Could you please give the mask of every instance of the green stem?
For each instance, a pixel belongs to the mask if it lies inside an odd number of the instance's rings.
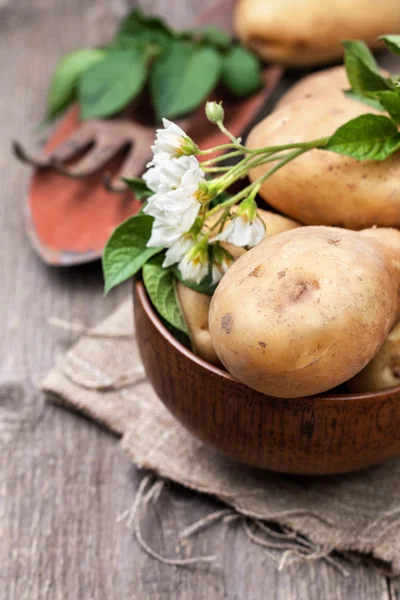
[[[243,172],[245,175],[249,169],[254,167],[274,160],[277,153],[287,150],[296,149],[302,149],[307,150],[315,148],[323,148],[329,139],[328,137],[302,143],[295,143],[283,145],[260,148],[253,150],[248,149],[238,143],[234,144],[227,144],[208,150],[202,152],[201,154],[206,154],[220,149],[233,148],[241,148],[221,156],[215,157],[203,163],[206,168],[213,163],[225,160],[243,154],[248,154],[233,167],[227,175],[224,186],[226,188],[242,176],[237,174]],[[267,155],[259,162],[251,162],[253,158],[260,155]],[[221,131],[225,130],[224,126],[220,124]]]
[[[326,145],[329,140],[329,136],[324,138],[322,138],[308,142],[287,144],[286,145],[266,147],[257,149],[250,152],[254,155],[273,152],[273,153],[284,150],[297,149],[305,149],[322,148]]]
[[[210,232],[214,231],[219,225],[224,223],[229,214],[229,207],[223,211],[221,215],[218,219],[210,228]]]
[[[255,165],[251,161],[253,158],[253,156],[248,156],[234,166],[226,175],[221,177],[220,182],[223,186],[223,189],[225,189],[231,185],[236,181],[248,173],[249,169]],[[261,159],[264,162],[268,162],[271,156],[272,160],[277,160],[274,154],[272,158],[270,153],[263,157],[256,160],[257,164],[259,164]]]
[[[224,133],[234,144],[238,145],[241,145],[238,139],[230,133],[224,125],[222,121],[220,121],[216,122],[217,125],[223,134]]]
[[[311,148],[297,148],[292,152],[288,153],[273,167],[262,176],[229,199],[213,208],[206,213],[206,219],[223,209],[231,207],[245,196],[251,193],[254,187],[260,188],[265,181],[273,174],[288,163],[297,157],[306,152]]]
[[[206,173],[221,172],[225,172],[229,171],[231,167],[203,167],[203,169]]]
[[[243,154],[243,150],[239,150],[231,152],[221,155],[217,156],[213,158],[203,162],[202,163],[203,166],[207,166],[213,164],[213,163],[223,161]]]
[[[197,155],[198,156],[202,156],[216,152],[216,151],[230,149],[234,148],[238,151],[239,146],[236,140],[235,143],[229,143],[221,145],[204,150],[200,151]]]
[[[278,154],[268,155],[265,157],[260,157],[253,161],[254,162],[249,161],[244,165],[245,171],[244,175],[246,175],[247,174],[249,170],[267,163],[279,161],[277,160],[284,158],[287,154],[281,155],[283,154],[276,153]],[[243,175],[241,174],[240,174],[238,178],[239,178]]]
[[[237,203],[237,201],[247,194],[247,193],[251,191],[253,184],[251,184],[224,202],[216,206],[210,210],[206,214],[206,219],[220,211],[226,208],[230,208],[232,206]]]

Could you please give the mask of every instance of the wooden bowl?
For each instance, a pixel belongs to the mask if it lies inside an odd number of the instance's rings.
[[[285,399],[266,396],[245,386],[228,373],[207,363],[180,344],[168,331],[159,319],[148,298],[142,282],[134,281],[134,311],[138,346],[147,375],[156,392],[167,408],[189,431],[205,443],[242,462],[262,468],[285,473],[317,475],[349,472],[373,465],[400,454],[400,386],[385,391],[363,394],[336,394],[328,393],[305,398]]]

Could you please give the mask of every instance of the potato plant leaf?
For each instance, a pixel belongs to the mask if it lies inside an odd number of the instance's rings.
[[[231,36],[226,32],[214,26],[208,26],[201,28],[197,29],[193,32],[195,36],[199,36],[202,40],[202,41],[214,46],[222,50],[226,50],[230,47],[231,43]]]
[[[171,269],[162,267],[162,263],[164,259],[164,253],[154,257],[143,266],[142,273],[143,281],[151,301],[159,314],[171,325],[175,328],[187,334],[188,330],[178,298],[176,288],[176,279]]]
[[[376,92],[372,96],[377,99],[377,100],[383,108],[383,110],[387,111],[395,123],[400,124],[400,92],[389,90],[386,91]]]
[[[143,200],[153,195],[154,193],[147,186],[144,180],[140,178],[123,178],[123,180],[133,192],[137,200]]]
[[[328,141],[324,149],[332,151],[338,154],[349,156],[359,160],[383,160],[397,151],[400,147],[400,135],[393,121],[389,118],[385,116],[369,114],[365,114],[355,118],[338,128]]]
[[[391,85],[389,81],[379,73],[379,68],[371,52],[364,42],[356,40],[354,41],[346,41],[342,43],[345,49],[345,56],[344,61],[349,81],[353,90],[358,93],[372,92],[390,89]]]
[[[136,49],[112,51],[104,60],[88,69],[80,80],[79,89],[79,99],[81,107],[81,119],[100,118],[106,118],[112,116],[122,109],[139,94],[145,83],[147,75],[147,59],[145,54]]]
[[[84,48],[75,50],[67,54],[59,61],[51,83],[48,98],[48,107],[47,118],[51,119],[61,114],[76,97],[77,87],[80,79],[86,70],[103,60],[106,55],[106,50],[94,48]]]
[[[254,93],[260,89],[262,85],[261,69],[261,65],[257,57],[245,49],[239,46],[234,46],[223,59],[222,70],[222,82],[235,96],[244,97]]]
[[[358,93],[351,89],[347,90],[344,90],[344,94],[350,99],[355,100],[362,103],[366,105],[374,108],[379,111],[384,111],[383,107],[378,100],[373,97],[365,96]]]
[[[158,120],[163,117],[172,118],[180,116],[196,108],[207,96],[215,86],[219,78],[221,69],[221,60],[220,55],[214,48],[206,47],[186,41],[174,41],[163,54],[156,59],[151,70],[150,81],[151,94]]]
[[[163,48],[175,37],[175,33],[162,18],[156,16],[144,14],[140,9],[134,9],[122,20],[113,44],[121,45],[130,41],[140,45],[146,44],[152,46],[156,46]]]
[[[102,261],[103,271],[105,282],[105,295],[114,287],[135,275],[150,258],[161,251],[163,248],[147,248],[146,245],[150,237],[152,228],[153,218],[147,215],[141,214],[130,218],[116,228],[109,239],[105,248]]]
[[[383,35],[378,38],[380,40],[384,41],[384,42],[387,47],[392,53],[400,56],[400,34],[391,34],[387,35]]]

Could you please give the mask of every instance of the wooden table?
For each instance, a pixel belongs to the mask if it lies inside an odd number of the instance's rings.
[[[47,403],[37,390],[40,379],[74,340],[74,335],[51,328],[47,321],[51,315],[92,325],[109,313],[129,292],[124,286],[103,299],[100,263],[72,269],[54,269],[44,266],[32,251],[23,230],[22,205],[30,171],[11,158],[10,139],[21,139],[43,117],[49,78],[59,57],[72,48],[102,42],[112,33],[116,18],[129,8],[124,0],[0,0],[1,57],[0,62],[0,182],[2,193],[0,204],[0,539],[0,600],[46,599],[79,600],[171,599],[191,600],[332,599],[393,600],[400,597],[399,587],[368,568],[350,566],[351,576],[346,578],[324,562],[299,564],[280,572],[262,548],[251,543],[239,527],[217,525],[190,542],[192,554],[218,554],[220,564],[195,568],[174,568],[157,563],[141,550],[132,531],[116,518],[131,505],[142,476],[122,454],[114,437],[83,418]],[[174,556],[178,532],[218,506],[210,499],[175,487],[164,493],[156,507],[150,509],[144,524],[144,536],[151,546],[164,556]],[[176,25],[188,26],[198,5],[213,4],[194,0],[159,0],[142,2],[146,9],[163,13]]]

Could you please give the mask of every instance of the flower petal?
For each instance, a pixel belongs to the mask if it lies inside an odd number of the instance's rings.
[[[165,258],[162,267],[168,267],[176,263],[180,262],[183,257],[190,249],[195,243],[195,241],[192,237],[182,236],[167,250]]]

